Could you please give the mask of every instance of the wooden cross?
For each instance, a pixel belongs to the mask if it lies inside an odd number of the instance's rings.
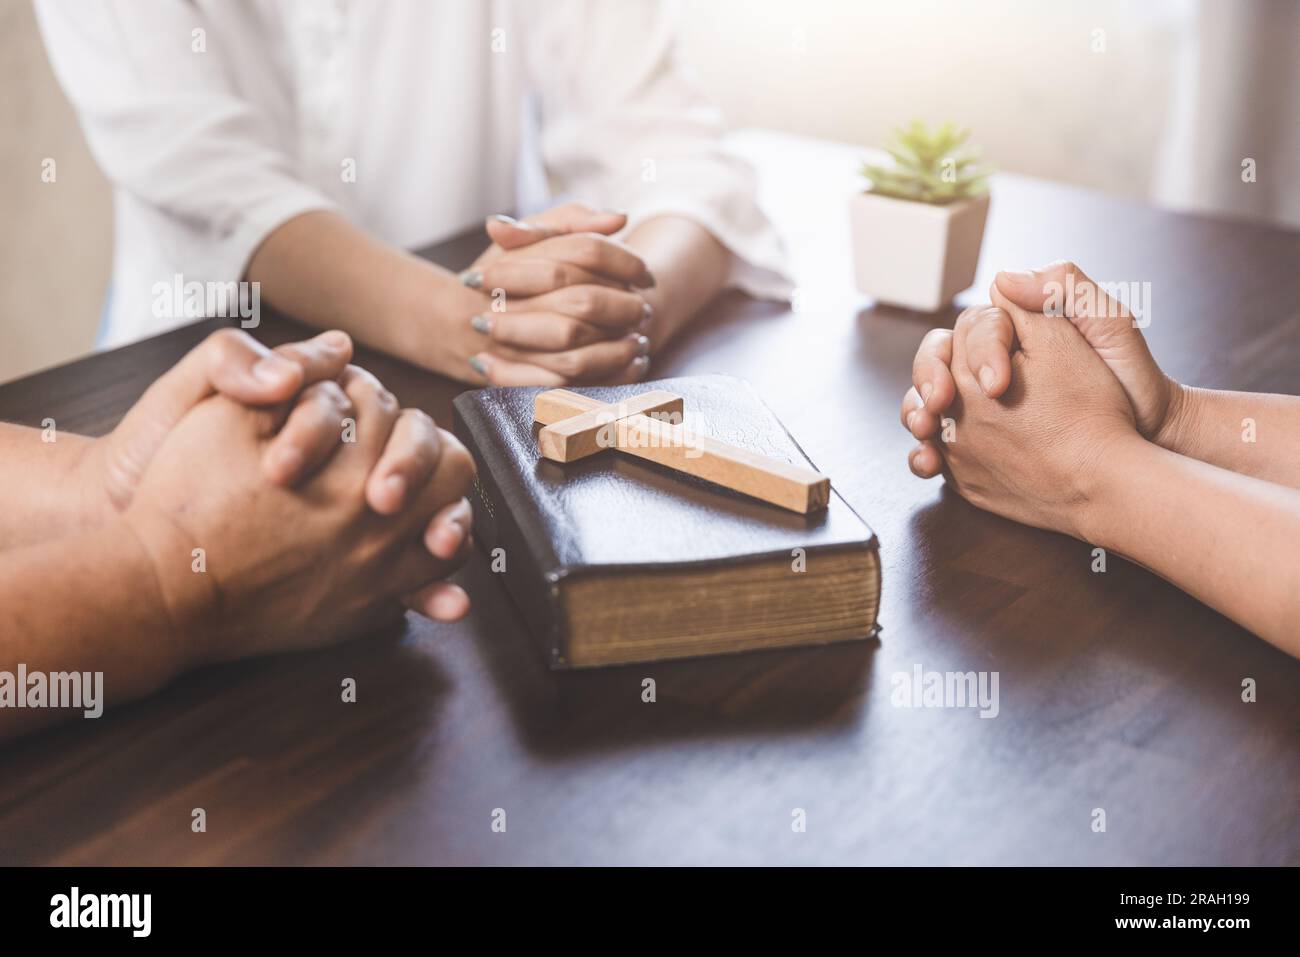
[[[543,426],[538,436],[541,456],[557,462],[571,462],[612,448],[703,479],[796,512],[809,513],[828,507],[830,480],[816,471],[738,448],[687,430],[681,420],[685,408],[682,397],[663,390],[651,390],[614,404],[606,404],[568,390],[554,389],[536,395],[535,420]]]

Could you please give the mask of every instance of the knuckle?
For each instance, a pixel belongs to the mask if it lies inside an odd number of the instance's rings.
[[[971,306],[964,309],[960,314],[954,324],[954,332],[958,329],[967,329],[975,323],[982,307],[978,306]]]
[[[345,413],[352,411],[353,404],[351,399],[338,383],[332,380],[326,380],[318,384],[322,393],[326,396],[327,400],[339,411]]]
[[[241,354],[249,352],[255,348],[255,341],[243,331],[230,328],[222,328],[210,334],[201,347],[210,355],[213,362],[221,364],[234,360]]]
[[[586,364],[581,353],[574,351],[555,354],[553,370],[559,375],[568,379],[576,378],[584,372]]]
[[[418,408],[411,407],[404,409],[402,414],[408,418],[413,428],[431,434],[435,434],[437,430],[434,420],[428,413],[423,410]]]
[[[582,326],[574,319],[565,319],[561,327],[560,342],[562,348],[567,349],[575,348],[583,344]]]
[[[345,369],[342,377],[345,392],[355,400],[360,397],[375,393],[382,388],[377,378],[366,370],[358,366],[349,364]]]
[[[206,338],[205,343],[216,349],[226,348],[252,341],[250,337],[245,332],[228,327],[224,327],[213,332]]]
[[[598,306],[598,299],[593,287],[585,286],[573,287],[569,295],[569,304],[573,314],[580,318],[590,318],[596,313]]]
[[[580,261],[591,266],[598,266],[605,260],[606,248],[604,242],[598,237],[592,234],[584,233],[576,237],[576,252]]]
[[[918,355],[928,355],[934,352],[937,347],[951,334],[948,330],[940,329],[932,329],[923,337],[920,348],[918,350]]]

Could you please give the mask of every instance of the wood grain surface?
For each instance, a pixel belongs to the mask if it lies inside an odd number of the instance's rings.
[[[908,472],[898,410],[915,349],[928,327],[953,321],[873,306],[852,291],[846,203],[857,151],[834,145],[754,133],[739,142],[763,169],[763,198],[785,230],[800,288],[793,308],[729,295],[653,362],[652,377],[721,371],[750,379],[815,462],[879,533],[884,567],[880,642],[576,673],[550,673],[481,555],[459,575],[476,604],[468,620],[450,627],[411,619],[401,633],[377,634],[330,651],[227,665],[188,676],[152,699],[11,744],[0,751],[0,863],[548,863],[1029,863],[1300,864],[1300,665],[1152,575],[1113,556],[1104,575],[1091,572],[1091,546],[989,516]],[[959,301],[977,301],[996,270],[1069,256],[1097,278],[1151,282],[1153,352],[1169,374],[1198,386],[1300,392],[1300,235],[1261,226],[1180,215],[1045,182],[1006,176],[997,178],[977,287]],[[215,326],[206,322],[0,387],[0,416],[32,425],[53,414],[62,428],[103,434],[152,380]],[[895,677],[917,669],[999,674],[999,711],[991,720],[969,709],[907,709],[890,703]],[[406,404],[426,407],[446,426],[457,385],[384,356],[362,356]],[[471,235],[429,251],[452,269],[464,267],[483,241]],[[302,336],[303,328],[273,316],[258,332],[269,343]],[[207,833],[190,832],[191,809],[207,810]],[[357,703],[340,702],[340,682],[357,679]],[[1241,682],[1258,681],[1258,703],[1242,703]],[[657,702],[641,701],[645,677],[656,679]],[[1106,810],[1107,832],[1091,831],[1094,808]],[[506,833],[490,829],[496,808],[506,810]],[[806,812],[806,833],[791,830],[794,809]]]

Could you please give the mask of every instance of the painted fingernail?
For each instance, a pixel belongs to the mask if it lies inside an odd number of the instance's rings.
[[[648,356],[650,351],[651,343],[649,338],[644,335],[635,335],[636,347],[636,356],[641,357]]]
[[[480,375],[486,377],[488,374],[488,366],[486,361],[480,356],[476,355],[470,357],[468,360],[469,365]]]
[[[979,381],[984,392],[987,394],[994,385],[995,377],[994,371],[990,366],[986,365],[981,368],[979,375]]]
[[[933,385],[929,381],[922,384],[920,390],[920,394],[922,398],[923,404],[927,403],[929,397],[933,391]]]
[[[262,381],[269,384],[277,384],[285,382],[293,375],[297,365],[291,361],[276,353],[272,353],[262,358],[253,366],[251,371],[253,376]]]
[[[399,507],[402,502],[405,494],[406,486],[406,480],[401,474],[392,474],[385,481],[385,486],[393,497],[395,502]]]
[[[492,321],[491,317],[483,314],[479,314],[472,317],[471,322],[471,326],[477,331],[484,334],[490,333],[492,326]]]
[[[468,288],[477,289],[481,288],[483,279],[482,272],[477,270],[465,270],[458,274],[459,281]]]

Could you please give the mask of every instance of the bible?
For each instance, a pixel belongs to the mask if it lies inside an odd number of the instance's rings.
[[[542,388],[489,388],[461,394],[454,402],[454,429],[474,457],[478,470],[473,497],[475,539],[554,668],[576,668],[818,644],[875,636],[880,590],[879,544],[869,527],[831,487],[824,507],[801,514],[616,448],[572,461],[554,461],[540,454],[535,405]],[[692,376],[626,386],[574,389],[599,403],[626,403],[653,389],[682,397],[680,421],[694,435],[756,455],[804,476],[814,466],[747,382],[724,376]]]

